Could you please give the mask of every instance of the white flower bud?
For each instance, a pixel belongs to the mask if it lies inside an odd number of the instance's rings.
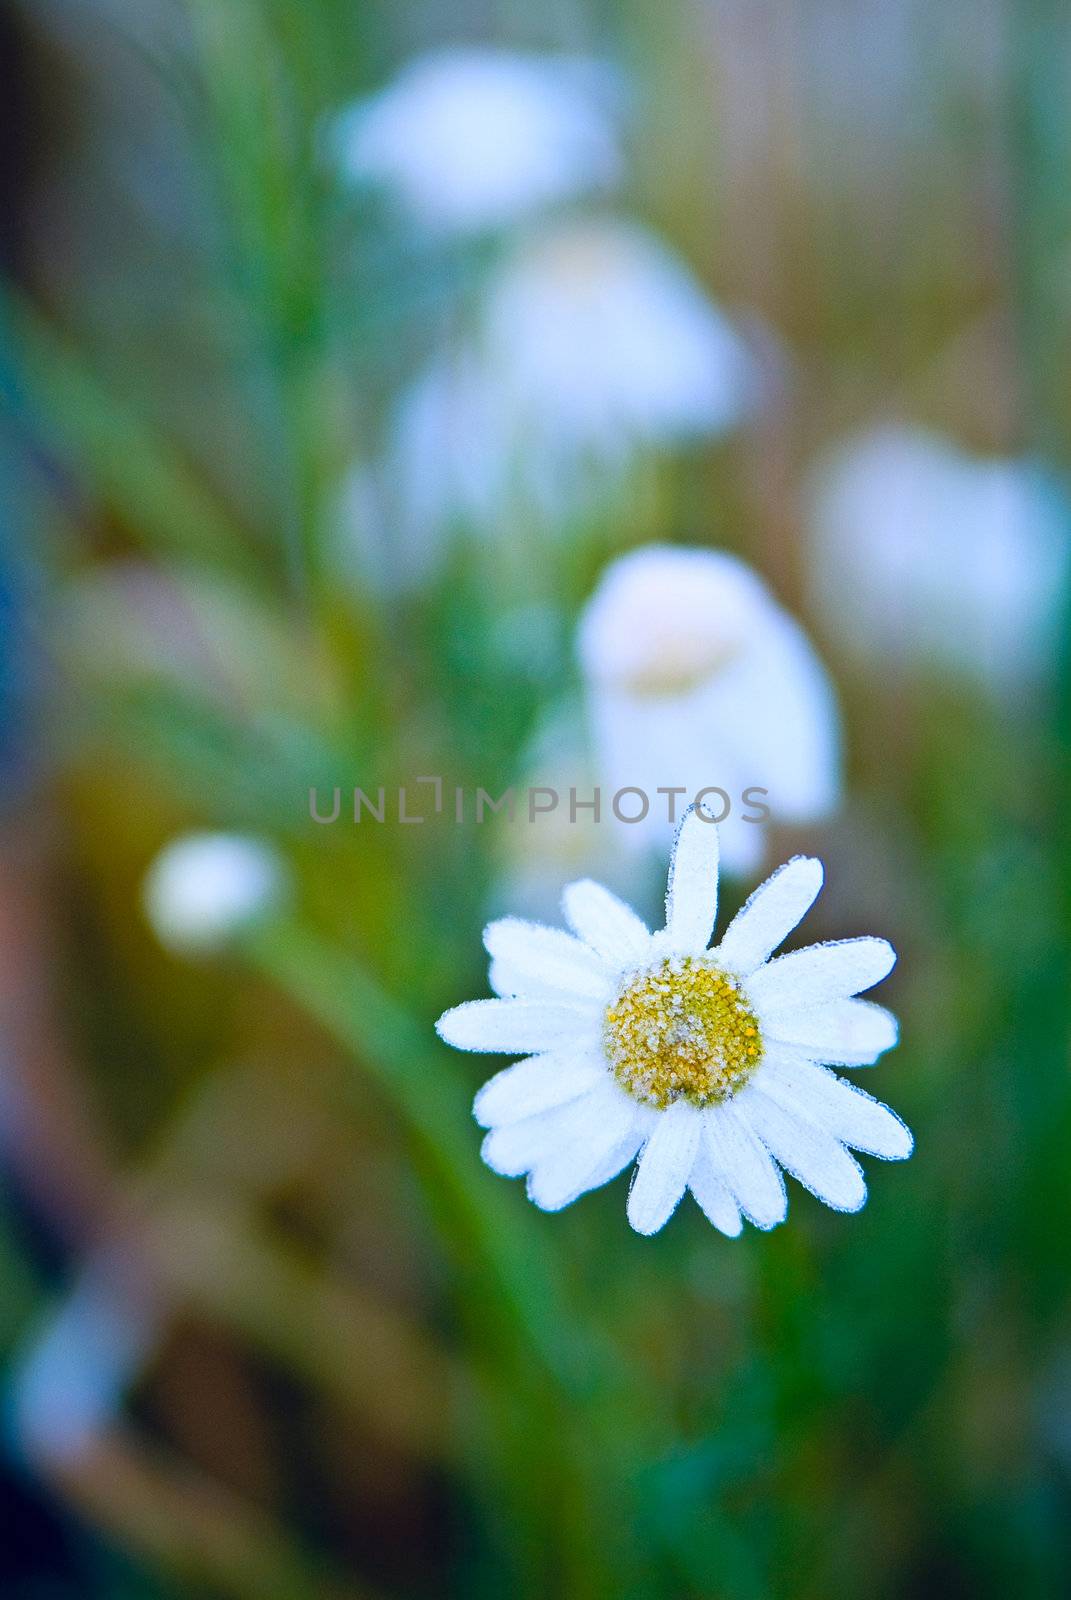
[[[163,849],[151,866],[144,884],[144,906],[149,921],[161,942],[172,951],[187,953],[215,949],[273,908],[283,894],[285,874],[281,859],[267,843],[248,836],[220,833],[192,833],[174,840]]]

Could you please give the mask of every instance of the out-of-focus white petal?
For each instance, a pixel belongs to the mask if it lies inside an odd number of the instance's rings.
[[[574,1045],[584,1048],[597,1042],[599,1017],[598,1010],[546,1001],[528,1001],[517,999],[496,999],[466,1002],[444,1013],[435,1026],[443,1041],[459,1049],[498,1053],[526,1053]]]
[[[609,891],[591,880],[580,880],[565,887],[562,902],[565,918],[576,934],[607,962],[620,968],[644,959],[651,949],[651,933],[633,910]]]
[[[430,229],[461,233],[506,225],[538,209],[616,182],[620,172],[620,158],[610,112],[618,88],[610,71],[589,61],[522,55],[502,50],[453,48],[432,53],[410,62],[390,86],[338,114],[328,129],[328,144],[342,171],[353,181],[382,183],[392,188],[415,219]]]
[[[629,1195],[627,1211],[630,1224],[637,1232],[648,1235],[657,1232],[669,1218],[684,1193],[698,1152],[702,1121],[701,1114],[685,1102],[679,1100],[659,1116],[642,1153]]]
[[[839,791],[839,723],[830,681],[803,633],[745,564],[721,551],[648,546],[611,562],[580,618],[577,646],[585,684],[587,712],[603,784],[612,793],[630,784],[646,791],[652,803],[647,817],[619,828],[624,843],[638,844],[672,835],[667,789],[680,790],[677,814],[704,789],[710,789],[709,806],[719,818],[723,865],[732,872],[752,871],[761,854],[765,816],[794,822],[822,815],[834,805]]]
[[[712,726],[718,726],[727,746],[739,752],[748,784],[768,788],[770,809],[785,822],[802,822],[826,815],[835,807],[840,787],[840,718],[831,681],[800,625],[770,599],[749,641],[749,648],[740,652],[706,688],[702,712]]]
[[[787,1111],[805,1116],[825,1127],[838,1141],[885,1159],[904,1159],[912,1153],[913,1141],[909,1129],[888,1107],[820,1066],[779,1056],[773,1051],[755,1079],[756,1084]]]
[[[782,1177],[765,1146],[754,1132],[746,1118],[731,1102],[708,1112],[704,1121],[704,1142],[708,1159],[737,1204],[756,1226],[767,1230],[784,1220],[787,1208],[787,1197]]]
[[[1011,692],[1050,667],[1066,603],[1069,566],[1068,506],[1052,475],[1032,460],[973,457],[942,437],[914,426],[877,428],[841,443],[815,468],[809,493],[813,599],[830,626],[861,656],[880,663],[929,662],[981,681],[992,690]]]
[[[391,418],[382,477],[388,529],[398,528],[406,546],[424,557],[430,526],[445,534],[460,526],[480,534],[509,535],[521,513],[551,530],[566,527],[624,490],[626,473],[638,453],[710,435],[742,419],[755,400],[753,359],[737,332],[661,242],[633,225],[587,222],[527,234],[523,246],[505,257],[492,275],[471,336],[438,352],[402,394]]]
[[[872,1002],[856,999],[836,1000],[814,1007],[806,1005],[798,1010],[787,1009],[766,1020],[763,1032],[768,1041],[796,1046],[811,1058],[831,1065],[852,1066],[870,1065],[882,1053],[896,1045],[898,1037],[898,1021],[888,1010]]]
[[[606,1075],[606,1065],[595,1052],[587,1055],[564,1049],[528,1058],[498,1073],[486,1082],[476,1096],[473,1111],[476,1121],[488,1128],[524,1119],[579,1097],[600,1083]]]
[[[757,575],[741,560],[723,551],[654,544],[628,552],[608,564],[578,621],[577,654],[586,680],[640,698],[649,697],[658,702],[695,689],[743,651],[770,598]]]
[[[679,829],[671,859],[666,900],[666,943],[676,952],[695,954],[703,952],[709,944],[716,916],[718,892],[718,830],[700,805],[688,810]]]
[[[745,977],[762,965],[802,919],[820,892],[824,877],[822,863],[814,858],[795,857],[780,868],[752,894],[733,920],[717,947],[718,960],[730,970]]]
[[[567,444],[610,460],[637,443],[668,444],[714,434],[740,421],[756,404],[759,389],[756,362],[735,326],[710,300],[685,266],[659,238],[634,223],[602,219],[564,224],[527,239],[505,263],[491,291],[484,327],[484,342],[492,365],[501,374],[518,417],[536,429],[551,452]]]
[[[866,1200],[866,1186],[860,1167],[832,1135],[807,1119],[788,1113],[753,1082],[736,1097],[736,1105],[777,1161],[827,1205],[834,1209],[851,1212],[860,1209]]]
[[[895,964],[896,956],[889,942],[881,938],[863,937],[813,945],[774,959],[748,980],[748,993],[760,1012],[763,1022],[784,1012],[847,998],[867,989],[885,977]]]

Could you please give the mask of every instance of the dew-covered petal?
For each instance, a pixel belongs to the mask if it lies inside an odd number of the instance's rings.
[[[597,1085],[606,1074],[605,1063],[594,1054],[588,1055],[566,1050],[532,1056],[498,1073],[486,1082],[476,1096],[473,1108],[474,1117],[479,1124],[488,1128],[523,1119],[575,1099]]]
[[[483,1139],[480,1155],[489,1167],[504,1176],[515,1177],[529,1171],[540,1160],[550,1155],[572,1136],[573,1116],[583,1104],[584,1097],[493,1129]]]
[[[718,830],[712,821],[706,818],[700,807],[692,806],[686,813],[678,832],[671,860],[666,901],[666,942],[671,949],[683,953],[699,954],[709,945],[716,917],[718,886]]]
[[[717,948],[718,958],[728,969],[745,977],[763,964],[806,914],[820,891],[823,880],[823,866],[817,859],[799,856],[791,859],[755,890],[733,920]]]
[[[707,1218],[713,1226],[728,1237],[737,1237],[742,1230],[742,1219],[736,1203],[723,1182],[716,1174],[708,1156],[701,1146],[694,1163],[689,1180],[689,1186],[694,1197]]]
[[[575,933],[594,951],[617,969],[644,958],[650,950],[651,934],[637,914],[608,890],[592,880],[586,879],[569,884],[564,890],[562,904],[566,920]]]
[[[763,1029],[766,1040],[795,1046],[812,1058],[832,1065],[861,1066],[872,1064],[880,1054],[896,1045],[898,1037],[898,1024],[893,1014],[875,1003],[858,999],[846,999],[797,1010],[786,1010],[767,1020]]]
[[[786,1111],[752,1083],[737,1097],[736,1104],[776,1160],[827,1205],[837,1210],[856,1211],[866,1202],[866,1186],[860,1167],[832,1135],[809,1120]]]
[[[657,1232],[669,1218],[684,1193],[699,1146],[702,1117],[684,1101],[678,1101],[658,1117],[642,1153],[628,1199],[628,1220],[636,1232],[649,1235]]]
[[[891,970],[896,958],[891,945],[882,938],[862,937],[813,945],[775,958],[748,979],[748,991],[754,1003],[762,1009],[763,1019],[786,1011],[847,998],[880,981]]]
[[[490,961],[488,972],[488,983],[494,994],[501,998],[544,999],[562,999],[561,992],[533,978],[500,959]]]
[[[757,1079],[764,1093],[776,1100],[787,1111],[807,1116],[824,1127],[839,1141],[885,1159],[903,1159],[910,1155],[913,1147],[912,1135],[904,1123],[884,1104],[820,1066],[811,1063],[781,1058],[773,1051]]]
[[[562,1130],[563,1137],[532,1166],[527,1187],[529,1198],[543,1210],[559,1210],[583,1193],[608,1181],[634,1156],[641,1137],[635,1103],[618,1090],[595,1089],[569,1109],[575,1113]]]
[[[522,986],[515,993],[560,991],[563,995],[597,999],[605,996],[611,978],[604,964],[591,948],[569,933],[517,918],[504,918],[489,923],[484,932],[484,942],[494,964],[500,964],[511,977],[515,975]]]
[[[493,999],[467,1002],[449,1010],[439,1018],[435,1028],[445,1042],[461,1049],[499,1053],[528,1053],[568,1045],[590,1046],[597,1040],[598,1012],[593,1008],[541,1000]]]
[[[783,1179],[769,1152],[744,1116],[731,1102],[708,1112],[704,1120],[704,1147],[713,1168],[725,1184],[737,1204],[754,1224],[762,1229],[769,1229],[783,1221],[787,1210],[787,1196]]]
[[[625,1137],[609,1154],[604,1162],[590,1178],[585,1188],[591,1190],[600,1187],[609,1182],[634,1160],[645,1140],[648,1130],[647,1119],[641,1114],[635,1116]]]

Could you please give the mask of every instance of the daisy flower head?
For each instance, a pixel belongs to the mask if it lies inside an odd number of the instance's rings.
[[[471,337],[436,354],[400,395],[389,425],[384,472],[390,490],[392,526],[415,530],[404,535],[412,542],[460,523],[482,534],[512,534],[519,513],[552,527],[565,527],[624,488],[629,470],[646,455],[715,437],[747,421],[763,403],[765,378],[749,341],[664,241],[636,223],[603,217],[559,220],[526,233],[489,276]]]
[[[447,48],[413,59],[386,88],[342,110],[328,128],[328,142],[340,170],[352,183],[377,183],[392,191],[414,222],[439,235],[464,235],[511,225],[535,212],[616,184],[622,173],[615,114],[620,87],[610,67],[582,58],[536,56],[489,48]]]
[[[567,886],[562,904],[570,933],[506,917],[485,929],[494,999],[469,1002],[446,1012],[436,1026],[445,1042],[464,1049],[526,1056],[489,1080],[477,1094],[473,1114],[488,1131],[481,1151],[488,1166],[505,1177],[527,1174],[528,1197],[543,1210],[559,1210],[636,1162],[626,1209],[631,1226],[651,1235],[665,1224],[688,1188],[712,1224],[728,1237],[740,1234],[744,1217],[765,1230],[785,1219],[787,1171],[834,1210],[856,1211],[866,1202],[866,1181],[848,1147],[887,1159],[904,1159],[912,1150],[912,1134],[892,1111],[828,1069],[867,1066],[897,1041],[897,1023],[887,1010],[855,997],[889,973],[896,955],[883,938],[846,939],[772,956],[816,899],[824,876],[818,860],[795,857],[756,890],[712,950],[718,875],[718,827],[694,805],[682,821],[671,860],[664,929],[652,934],[631,908],[589,879]]]
[[[856,656],[879,664],[925,662],[981,684],[996,694],[1014,692],[1043,676],[1055,658],[1068,587],[1068,506],[1054,479],[1038,462],[1023,458],[974,456],[937,434],[903,425],[879,427],[841,443],[815,468],[809,490],[812,602]]]
[[[542,229],[518,246],[491,289],[486,315],[485,346],[524,421],[548,430],[554,425],[565,441],[608,456],[634,444],[671,445],[714,436],[741,422],[754,408],[760,386],[754,357],[733,322],[710,298],[686,265],[660,237],[635,222],[606,217],[572,220]]]
[[[720,787],[730,803],[720,829],[722,865],[736,875],[754,870],[761,858],[765,832],[752,807],[760,801],[775,822],[800,823],[819,819],[835,809],[840,792],[839,715],[831,681],[801,625],[783,609],[751,567],[725,551],[652,545],[634,550],[610,563],[581,614],[576,638],[588,722],[601,781],[611,791],[638,786],[653,802],[645,815],[618,828],[626,844],[669,843],[676,828],[667,802],[656,802],[656,792],[671,786],[694,798],[710,785]]]

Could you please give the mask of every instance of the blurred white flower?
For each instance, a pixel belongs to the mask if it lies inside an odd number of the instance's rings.
[[[715,922],[718,884],[718,829],[694,807],[680,827],[670,868],[665,929],[652,934],[632,909],[590,879],[569,884],[562,906],[571,933],[508,917],[485,929],[494,999],[463,1003],[442,1015],[436,1027],[443,1040],[461,1049],[528,1056],[488,1080],[475,1099],[474,1115],[489,1131],[481,1150],[487,1165],[504,1176],[528,1175],[528,1197],[543,1210],[559,1210],[638,1160],[628,1198],[628,1222],[642,1235],[659,1231],[689,1188],[711,1224],[729,1237],[741,1233],[742,1216],[767,1229],[784,1219],[787,1203],[782,1167],[833,1209],[856,1211],[866,1202],[866,1181],[846,1146],[889,1159],[904,1159],[912,1150],[911,1133],[889,1109],[834,1074],[825,1065],[864,1067],[897,1041],[896,1020],[879,1006],[853,998],[886,976],[896,957],[885,939],[859,938],[812,946],[770,959],[815,901],[824,877],[820,861],[795,857],[753,894],[714,950],[708,949]]]
[[[144,906],[149,922],[165,947],[180,953],[196,953],[214,949],[269,912],[281,899],[286,879],[281,859],[267,843],[244,835],[217,833],[191,833],[169,843],[152,863],[144,884]]]
[[[803,822],[832,810],[839,795],[839,718],[831,683],[804,633],[744,562],[723,552],[650,545],[619,558],[607,568],[579,620],[578,647],[598,765],[604,789],[638,786],[653,802],[645,819],[620,827],[636,842],[672,837],[668,797],[655,801],[658,788],[681,787],[677,816],[702,789],[715,785],[727,793],[732,807],[720,827],[723,864],[730,872],[749,872],[762,857],[764,828],[750,818],[765,804],[774,821]],[[766,791],[746,806],[741,799],[751,789]]]
[[[813,601],[830,625],[858,654],[882,660],[923,659],[978,678],[993,688],[1016,687],[1036,676],[1052,658],[1066,596],[1071,512],[1052,481],[1030,460],[971,457],[938,435],[907,427],[885,427],[853,438],[836,449],[813,473],[810,496]]]
[[[530,56],[486,49],[446,49],[411,61],[388,87],[337,114],[328,132],[329,144],[342,171],[353,181],[378,183],[393,189],[413,218],[432,230],[461,233],[505,226],[548,206],[615,184],[622,169],[613,115],[620,88],[611,69],[587,59]]]
[[[740,336],[666,244],[642,227],[615,219],[569,224],[541,234],[515,253],[493,286],[485,317],[485,350],[491,369],[499,374],[521,422],[557,433],[562,441],[612,455],[632,441],[666,444],[712,435],[739,421],[751,401],[752,363]]]
[[[730,320],[712,303],[684,265],[658,238],[639,226],[611,220],[585,221],[543,230],[510,254],[488,284],[476,334],[467,344],[438,356],[400,399],[384,472],[386,495],[397,500],[393,520],[410,548],[427,550],[427,529],[462,524],[480,531],[513,525],[518,509],[554,523],[582,512],[613,488],[638,450],[674,447],[717,434],[740,422],[759,402],[761,387],[756,358]]]

